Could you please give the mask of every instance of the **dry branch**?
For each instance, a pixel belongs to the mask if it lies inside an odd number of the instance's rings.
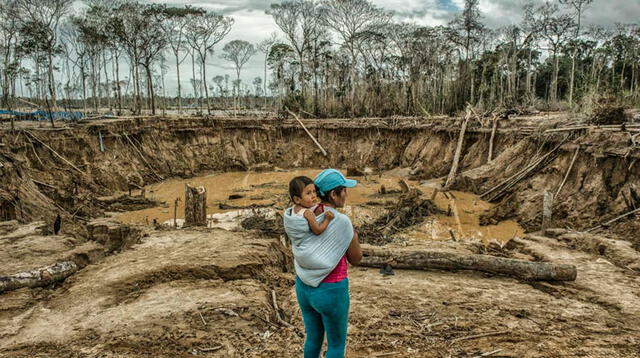
[[[83,172],[72,163],[61,155],[56,151],[52,148],[43,142],[33,134],[30,132],[25,130],[24,132],[28,134],[34,139],[41,144],[51,151],[55,155],[62,160],[68,164],[74,169],[81,173],[81,174],[85,174]]]
[[[143,161],[149,168],[155,176],[159,178],[160,180],[164,180],[164,178],[157,173],[155,171],[148,161],[147,161],[145,156],[144,155],[137,147],[129,137],[127,133],[123,133],[125,137],[131,145],[136,151],[139,155]]]
[[[626,217],[634,214],[640,212],[640,208],[639,208],[626,213],[606,222],[587,230],[586,232],[590,232],[600,228],[605,227]]]
[[[580,148],[580,146],[578,145],[575,152],[573,157],[563,179],[563,180],[557,190],[554,197],[557,198],[561,191],[568,178],[576,160],[578,156]]]
[[[393,250],[376,248],[363,244],[363,252],[364,256],[360,265],[367,267],[381,267],[385,264],[390,264],[393,268],[403,269],[426,270],[432,269],[449,270],[472,270],[514,277],[529,281],[574,281],[577,275],[576,267],[572,265],[543,262],[532,262],[521,260],[477,254],[465,255],[447,252],[433,251],[399,250]]]
[[[309,131],[302,122],[297,115],[288,109],[286,109],[288,113],[289,113],[294,116],[294,117],[297,121],[302,127],[308,135],[318,147],[326,158],[328,155],[326,151],[316,139]]]
[[[553,160],[558,149],[564,144],[565,141],[563,141],[546,154],[539,158],[523,169],[500,183],[479,196],[485,200],[492,201],[500,196],[505,192],[514,186],[537,169],[545,166]],[[494,193],[493,195],[489,196],[487,195]]]

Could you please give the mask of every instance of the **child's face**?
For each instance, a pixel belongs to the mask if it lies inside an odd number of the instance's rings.
[[[317,199],[316,194],[315,186],[312,182],[304,188],[300,197],[296,196],[294,198],[294,202],[299,205],[303,207],[310,208],[315,204]]]

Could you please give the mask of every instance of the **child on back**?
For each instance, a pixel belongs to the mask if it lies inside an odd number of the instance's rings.
[[[330,212],[325,212],[325,220],[320,224],[316,221],[316,217],[314,213],[317,199],[316,194],[316,188],[313,180],[305,176],[299,176],[292,179],[289,184],[289,193],[294,206],[291,212],[295,215],[303,216],[307,220],[310,229],[315,235],[319,235],[323,233],[329,225],[330,221],[334,218],[334,214]]]

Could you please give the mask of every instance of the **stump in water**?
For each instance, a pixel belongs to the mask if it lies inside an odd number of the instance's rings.
[[[206,203],[207,199],[206,190],[204,187],[191,187],[188,183],[185,187],[185,226],[207,226]]]

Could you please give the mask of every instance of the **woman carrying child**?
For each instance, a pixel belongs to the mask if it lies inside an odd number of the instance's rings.
[[[343,358],[345,353],[348,321],[349,299],[348,262],[354,265],[359,264],[362,254],[357,235],[354,231],[350,219],[335,209],[344,207],[347,199],[347,188],[356,187],[357,181],[346,179],[338,170],[326,169],[319,174],[312,183],[308,177],[295,177],[290,184],[290,194],[295,206],[286,210],[284,218],[285,229],[292,243],[296,273],[296,294],[303,317],[306,334],[304,349],[304,358],[317,358],[320,354],[325,335],[327,339],[327,358]],[[316,199],[315,188],[322,202],[314,206]]]

